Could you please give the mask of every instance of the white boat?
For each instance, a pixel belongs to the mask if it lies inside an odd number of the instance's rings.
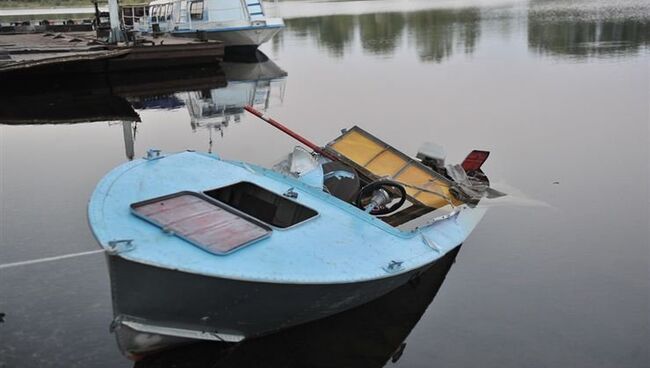
[[[256,48],[263,43],[268,41],[284,27],[283,19],[268,17],[261,0],[155,0],[149,4],[148,12],[133,25],[133,30],[149,33],[168,33],[175,37],[200,38],[214,39],[222,41],[227,48]]]

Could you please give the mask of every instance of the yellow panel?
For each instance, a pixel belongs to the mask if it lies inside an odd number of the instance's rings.
[[[419,186],[424,186],[428,184],[432,180],[435,178],[428,172],[416,166],[410,166],[402,172],[399,175],[395,176],[395,180],[409,184]]]
[[[412,197],[416,196],[414,195],[420,192],[419,190],[413,188],[407,187],[405,187],[406,194]]]
[[[446,184],[438,182],[434,182],[433,185],[425,187],[425,189],[438,193],[446,197],[447,198],[441,198],[441,197],[431,193],[423,192],[419,193],[415,198],[419,201],[428,206],[435,207],[437,208],[441,206],[447,205],[450,203],[447,199],[451,200],[451,203],[455,206],[461,205],[463,202],[455,198],[450,191],[448,186]]]
[[[402,157],[391,151],[385,151],[379,155],[369,163],[366,167],[369,171],[378,176],[393,176],[401,169],[406,165],[406,161]]]
[[[423,192],[419,192],[421,193],[414,197],[423,204],[430,207],[435,208],[439,208],[449,204],[449,201],[439,196],[429,193]]]
[[[454,199],[450,192],[447,184],[438,180],[430,173],[421,168],[414,166],[410,166],[394,179],[398,181],[407,184],[416,186],[442,195],[452,199],[452,203],[455,205],[462,203]],[[419,201],[423,204],[434,208],[438,208],[449,204],[448,200],[432,193],[422,192],[418,192],[417,190],[407,189],[407,193]]]
[[[359,165],[363,166],[374,157],[382,151],[385,148],[373,140],[368,138],[357,131],[349,131],[346,135],[342,136],[338,141],[331,145],[333,149]]]

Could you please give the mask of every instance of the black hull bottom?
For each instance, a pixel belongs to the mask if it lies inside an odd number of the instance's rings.
[[[351,367],[360,368],[383,367],[390,360],[397,361],[407,345],[403,342],[420,319],[435,296],[454,262],[460,247],[458,247],[440,259],[418,277],[383,296],[360,306],[332,316],[290,328],[277,333],[245,341],[236,345],[211,342],[200,342],[186,345],[151,355],[136,364],[135,368],[190,367],[219,367],[223,368],[246,367]]]
[[[216,278],[181,272],[135,263],[116,256],[107,256],[111,278],[114,314],[117,322],[134,321],[141,325],[162,327],[186,331],[202,331],[221,336],[247,338],[258,337],[304,323],[324,318],[353,308],[380,297],[399,287],[415,280],[426,270],[441,268],[448,270],[448,254],[430,265],[388,278],[357,283],[312,285],[308,284],[283,284],[242,281]],[[131,333],[118,333],[118,343],[125,354],[129,355],[146,353],[152,350],[161,348],[161,344],[144,335],[138,337]],[[137,339],[149,341],[143,345],[133,344]],[[457,248],[449,254],[457,252]]]

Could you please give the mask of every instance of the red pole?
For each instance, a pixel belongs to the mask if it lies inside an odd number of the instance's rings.
[[[334,161],[338,161],[338,158],[331,154],[325,151],[320,147],[312,142],[293,131],[279,122],[271,118],[266,116],[261,112],[249,105],[245,105],[244,109],[254,115],[280,130],[286,134],[297,140],[301,143],[305,145],[317,153]]]

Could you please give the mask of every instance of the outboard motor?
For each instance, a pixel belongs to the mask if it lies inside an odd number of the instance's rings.
[[[445,148],[433,142],[424,142],[418,150],[416,157],[421,160],[422,164],[429,167],[435,171],[441,174],[446,176],[445,164],[446,154]]]

